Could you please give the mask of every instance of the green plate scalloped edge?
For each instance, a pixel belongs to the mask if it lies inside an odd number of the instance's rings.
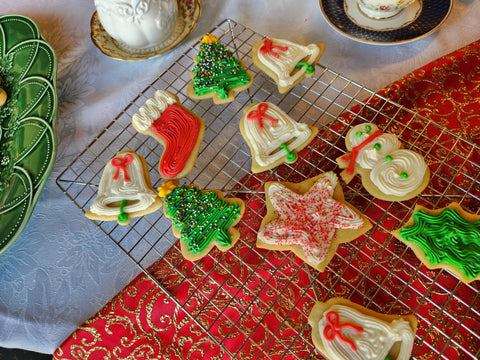
[[[0,17],[0,57],[12,56],[13,66],[10,72],[18,86],[19,90],[17,95],[18,111],[15,121],[18,125],[14,137],[16,154],[13,160],[14,170],[8,189],[2,196],[0,207],[0,254],[13,244],[27,224],[40,194],[53,167],[56,153],[56,147],[54,127],[58,107],[56,87],[57,63],[55,53],[52,48],[43,38],[35,22],[27,17],[20,15],[6,15]]]

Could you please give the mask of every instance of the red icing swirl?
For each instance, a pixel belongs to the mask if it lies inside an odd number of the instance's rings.
[[[152,123],[151,127],[153,132],[165,140],[165,149],[160,161],[159,170],[163,177],[172,178],[178,175],[184,168],[196,144],[201,126],[199,119],[177,104],[173,104],[168,106],[157,120]]]

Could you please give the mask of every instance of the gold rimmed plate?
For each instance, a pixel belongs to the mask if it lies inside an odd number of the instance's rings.
[[[410,5],[400,13],[388,19],[373,19],[362,13],[359,9],[356,0],[319,0],[320,7],[328,23],[336,30],[342,34],[357,41],[369,43],[389,45],[413,41],[429,35],[440,27],[449,15],[453,5],[453,0],[438,1],[434,0],[418,0],[414,3]]]
[[[110,36],[105,30],[99,20],[97,12],[94,13],[91,20],[91,37],[93,42],[101,52],[108,56],[119,60],[132,61],[136,61],[143,60],[158,56],[176,47],[189,36],[196,26],[201,14],[201,8],[199,0],[178,0],[179,11],[174,30],[168,39],[161,44],[152,48],[140,49],[139,50],[126,47]]]

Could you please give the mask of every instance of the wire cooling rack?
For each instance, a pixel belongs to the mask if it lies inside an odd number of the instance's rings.
[[[153,139],[136,132],[130,123],[132,115],[159,89],[166,89],[178,95],[182,104],[203,118],[207,126],[204,139],[194,169],[181,183],[197,185],[204,189],[220,189],[229,197],[240,197],[245,201],[247,210],[238,228],[242,236],[235,247],[225,254],[215,249],[200,261],[193,263],[183,259],[178,242],[171,232],[171,224],[161,211],[133,220],[129,226],[120,226],[115,222],[97,222],[98,226],[202,329],[227,357],[246,359],[322,359],[313,345],[307,318],[314,303],[338,296],[346,297],[373,310],[393,314],[415,314],[419,321],[412,359],[475,359],[480,357],[480,299],[478,282],[463,284],[446,270],[427,270],[409,249],[390,235],[390,231],[404,224],[416,203],[432,208],[442,207],[453,201],[459,202],[466,210],[477,214],[480,195],[480,152],[478,147],[411,111],[369,90],[328,68],[317,65],[315,75],[285,94],[279,94],[274,83],[251,63],[251,47],[265,36],[231,20],[226,20],[210,31],[243,61],[248,71],[256,76],[253,85],[229,104],[215,105],[211,100],[193,101],[186,96],[193,60],[198,50],[198,43],[190,48],[131,102],[58,178],[57,183],[79,208],[86,211],[95,197],[104,166],[119,150],[132,149],[146,158],[154,187],[162,183],[156,167],[163,148]],[[397,135],[407,147],[423,155],[432,171],[431,182],[422,195],[405,202],[387,202],[372,198],[355,178],[349,185],[343,184],[346,199],[367,216],[374,225],[372,231],[349,243],[341,245],[326,270],[321,273],[309,267],[290,252],[261,250],[255,247],[256,234],[266,210],[263,184],[269,180],[298,182],[325,171],[339,172],[334,159],[345,153],[344,138],[351,125],[373,121],[383,130]],[[319,135],[300,155],[296,163],[258,174],[252,174],[250,152],[239,131],[239,120],[247,104],[264,101],[277,104],[295,120],[320,127]]]

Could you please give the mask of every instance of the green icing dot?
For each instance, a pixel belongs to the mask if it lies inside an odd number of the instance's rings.
[[[381,148],[381,144],[380,143],[376,143],[375,142],[374,147],[376,150],[380,150]]]
[[[389,162],[393,160],[392,156],[388,155],[385,157],[385,161]]]
[[[359,131],[358,132],[357,131],[355,135],[356,137],[360,137],[364,134],[360,131]]]
[[[371,131],[371,126],[367,125],[365,126],[365,130],[367,133]]]
[[[400,177],[404,179],[408,179],[408,174],[404,172],[403,171],[400,175]]]

